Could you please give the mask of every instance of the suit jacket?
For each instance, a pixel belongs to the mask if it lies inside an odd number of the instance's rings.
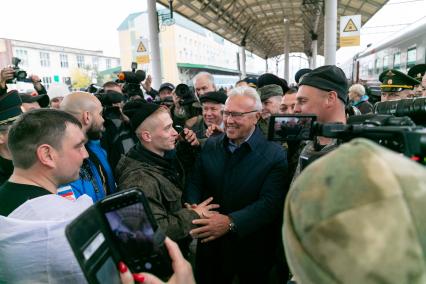
[[[226,280],[233,273],[243,270],[250,273],[265,272],[273,265],[277,248],[280,242],[279,238],[282,221],[282,211],[285,195],[288,190],[287,167],[286,153],[280,145],[266,140],[257,126],[251,137],[232,153],[228,148],[229,142],[228,138],[223,134],[211,137],[205,143],[188,184],[186,195],[187,202],[198,203],[208,197],[213,196],[213,203],[220,204],[220,213],[230,216],[236,225],[236,232],[227,234],[216,240],[205,244],[198,243],[197,261],[198,273],[204,279],[198,278],[199,283],[219,281],[226,284]]]

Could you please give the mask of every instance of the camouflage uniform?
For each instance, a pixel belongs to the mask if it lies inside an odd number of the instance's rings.
[[[311,164],[295,181],[287,196],[284,213],[283,239],[288,262],[299,284],[367,283],[426,283],[426,212],[424,208],[426,201],[426,168],[398,154],[365,139],[355,139]]]
[[[189,237],[189,231],[195,227],[191,221],[200,217],[195,211],[184,208],[181,199],[182,195],[181,186],[182,175],[174,177],[177,171],[173,171],[168,167],[160,163],[148,162],[150,156],[140,143],[129,151],[128,155],[122,157],[117,166],[117,170],[118,186],[122,189],[137,187],[143,191],[147,198],[153,214],[160,228],[164,231],[167,236],[176,241],[183,240]],[[154,161],[163,160],[167,164],[167,160],[157,155]],[[140,153],[146,153],[141,158]],[[169,165],[173,163],[170,159]]]

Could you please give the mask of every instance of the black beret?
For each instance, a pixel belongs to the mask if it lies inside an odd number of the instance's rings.
[[[22,103],[17,91],[13,90],[4,95],[0,96],[0,125],[6,124],[15,120],[22,114],[21,105]]]
[[[298,70],[295,75],[295,79],[296,83],[300,83],[299,82],[302,76],[312,71],[313,70],[308,68],[304,68],[299,70]]]
[[[283,90],[283,94],[286,93],[289,89],[287,81],[284,79],[280,78],[273,74],[269,73],[264,73],[266,74],[262,74],[258,79],[257,83],[257,87],[258,89],[264,86],[273,84],[281,86],[282,90]]]
[[[320,89],[326,91],[335,91],[339,97],[346,105],[348,101],[348,85],[347,80],[345,74],[342,69],[334,65],[326,65],[315,69],[308,73],[304,76],[298,86],[306,85]]]
[[[112,90],[109,90],[105,93],[104,98],[104,104],[107,105],[111,105],[113,104],[122,102],[124,98],[123,96],[124,95],[120,93]]]
[[[161,107],[160,105],[151,103],[146,103],[141,100],[134,100],[127,103],[123,106],[123,113],[127,116],[129,117],[132,130],[133,131],[135,131],[143,121],[147,118],[158,109]]]
[[[218,91],[212,91],[214,92],[209,92],[200,97],[200,102],[203,103],[207,101],[221,104],[225,104],[226,101],[228,97],[227,96],[225,93]]]
[[[19,95],[21,99],[22,103],[29,103],[38,102],[41,108],[44,108],[48,106],[50,101],[50,100],[47,94],[40,95],[36,95],[34,96],[30,94],[19,94]]]

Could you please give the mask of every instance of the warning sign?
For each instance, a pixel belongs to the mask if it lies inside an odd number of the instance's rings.
[[[138,46],[137,51],[138,52],[146,52],[147,50],[142,41],[141,41]]]
[[[342,16],[340,19],[340,45],[341,47],[352,46],[359,46],[360,44],[360,39],[361,19],[361,15],[353,15],[351,16]]]
[[[343,31],[346,32],[354,32],[358,31],[358,30],[353,21],[351,20],[353,19],[349,19],[349,20],[345,27]]]

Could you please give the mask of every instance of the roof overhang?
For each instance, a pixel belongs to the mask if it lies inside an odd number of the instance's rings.
[[[323,54],[324,22],[324,0],[173,0],[173,7],[174,11],[232,42],[238,45],[245,41],[246,49],[263,58],[270,58],[284,53],[285,33],[284,19],[288,20],[290,24],[289,30],[290,36],[290,52],[304,52],[309,56],[311,52],[312,38],[316,36],[318,40],[318,54]],[[343,0],[338,2],[338,17],[346,15],[354,15],[361,14],[362,24],[366,23],[388,0]],[[167,7],[170,0],[156,0]],[[336,33],[339,37],[339,27]]]

